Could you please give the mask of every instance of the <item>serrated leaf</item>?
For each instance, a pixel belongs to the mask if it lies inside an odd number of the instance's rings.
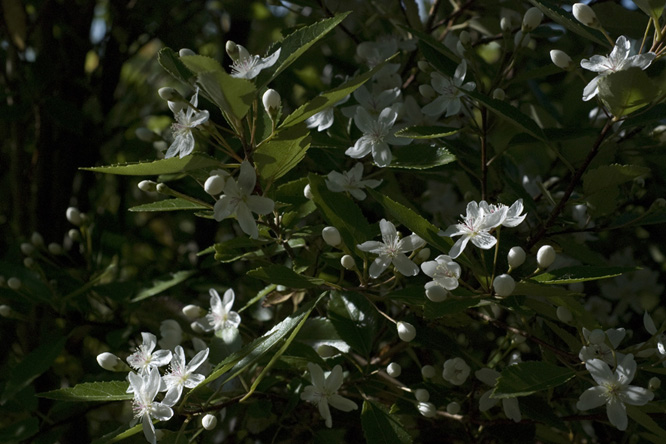
[[[204,169],[218,168],[222,165],[217,159],[202,153],[194,153],[182,158],[175,157],[153,161],[137,162],[96,167],[91,167],[79,168],[82,170],[110,174],[134,176],[145,176],[182,173]]]
[[[390,414],[384,405],[367,400],[365,400],[363,404],[361,415],[361,422],[366,443],[373,444],[396,444],[411,443],[412,439],[395,415]]]
[[[536,392],[549,389],[563,384],[575,376],[575,372],[568,368],[558,366],[544,362],[528,361],[509,366],[503,370],[490,397],[493,398],[507,398],[523,396],[527,396]]]
[[[475,90],[469,91],[464,91],[465,94],[481,103],[484,106],[499,117],[504,118],[522,130],[539,140],[544,141],[545,137],[542,129],[538,126],[536,122],[517,108],[506,102],[489,97]]]
[[[313,45],[331,31],[351,13],[350,11],[340,14],[338,14],[331,18],[321,20],[316,23],[299,29],[285,37],[279,44],[281,51],[277,61],[272,67],[263,70],[255,80],[259,90],[261,90],[296,60]]]
[[[335,328],[339,336],[357,352],[363,356],[368,357],[372,351],[372,344],[376,330],[376,310],[369,301],[359,294],[353,293],[348,293],[344,294],[337,292],[332,292],[328,307],[328,317]]]
[[[164,280],[156,280],[148,287],[142,289],[138,293],[130,302],[137,302],[151,297],[161,293],[181,283],[196,273],[196,270],[186,270],[172,273]]]
[[[637,67],[632,67],[627,69],[611,73],[601,77],[598,81],[598,96],[608,110],[616,117],[623,117],[650,104],[656,98],[660,95],[659,89],[641,68]]]
[[[635,267],[615,267],[593,266],[571,266],[550,271],[533,277],[531,280],[543,284],[553,284],[562,285],[616,277],[624,273],[637,270]]]
[[[297,341],[305,344],[315,350],[317,350],[319,346],[324,345],[335,347],[343,353],[348,353],[350,350],[350,345],[341,338],[330,319],[322,316],[317,318],[311,318],[305,323],[298,336]]]
[[[583,188],[588,205],[589,214],[596,216],[609,214],[614,211],[618,203],[619,185],[631,181],[640,176],[648,174],[650,169],[645,167],[630,165],[605,165],[588,171],[583,177]]]
[[[649,16],[657,20],[661,17],[666,6],[666,0],[633,0],[634,5],[635,4],[644,12]]]
[[[386,62],[382,62],[367,72],[351,79],[336,88],[322,93],[309,102],[301,106],[283,120],[279,127],[286,128],[297,124],[306,120],[310,117],[334,105],[352,93],[366,82],[377,72],[384,67]]]
[[[429,139],[446,137],[458,133],[461,128],[453,128],[438,126],[412,126],[403,128],[395,132],[395,136],[399,137],[415,139]]]
[[[410,145],[409,147],[400,147],[393,150],[393,159],[388,168],[401,169],[428,169],[448,164],[454,162],[456,158],[446,147],[437,145],[442,145],[441,142],[436,145]]]
[[[541,10],[544,14],[555,22],[565,27],[570,31],[579,35],[589,40],[606,47],[610,46],[608,41],[604,37],[602,33],[594,29],[585,26],[578,22],[572,13],[565,11],[549,0],[529,0],[532,4]]]
[[[163,68],[175,78],[185,83],[190,83],[196,75],[184,65],[177,54],[170,48],[167,47],[162,49],[158,53],[158,61]]]
[[[37,396],[60,401],[86,402],[95,401],[115,401],[132,399],[134,394],[125,392],[130,384],[126,381],[104,381],[102,382],[83,383],[75,386],[38,394]]]
[[[322,279],[300,275],[290,268],[280,265],[276,264],[258,268],[247,272],[247,276],[257,278],[269,283],[277,285],[284,285],[285,287],[298,289],[305,288],[314,288],[326,283]]]
[[[192,210],[197,210],[210,209],[210,206],[199,204],[185,199],[177,198],[167,199],[136,206],[132,207],[127,211],[136,212],[148,212],[169,211]]]
[[[259,145],[254,153],[254,162],[260,177],[264,182],[269,184],[284,175],[297,165],[304,157],[310,145],[311,139],[308,130],[304,124],[300,124],[277,131],[273,136]]]

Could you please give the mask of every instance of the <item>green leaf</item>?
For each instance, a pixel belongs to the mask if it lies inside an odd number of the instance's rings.
[[[311,139],[308,130],[304,123],[278,131],[270,138],[260,144],[254,152],[254,162],[260,177],[265,183],[269,184],[281,177],[297,165],[305,156],[306,152],[310,146]]]
[[[634,3],[644,12],[653,19],[658,20],[663,13],[666,6],[666,0],[633,0]]]
[[[541,284],[554,284],[561,285],[610,278],[618,276],[624,273],[637,270],[635,267],[615,267],[593,266],[571,266],[553,270],[536,276],[530,279]]]
[[[210,207],[205,205],[199,204],[185,199],[177,198],[167,199],[136,206],[129,208],[129,211],[134,212],[147,212],[168,211],[191,210],[196,210],[209,209]]]
[[[618,186],[622,184],[633,180],[638,177],[649,174],[650,168],[632,165],[622,165],[614,164],[612,165],[605,165],[588,171],[583,177],[583,188],[588,205],[588,209],[591,214],[595,216],[604,215],[612,213],[618,204],[619,189]]]
[[[530,361],[511,365],[504,369],[497,381],[496,386],[490,398],[508,398],[522,396],[527,396],[536,392],[549,389],[563,384],[575,376],[575,372],[570,369],[539,361]]]
[[[610,47],[609,43],[604,37],[602,33],[594,29],[585,26],[576,20],[572,13],[565,11],[549,0],[528,0],[534,5],[540,9],[544,14],[555,22],[567,28],[568,30],[581,36],[588,40],[595,42],[606,47]]]
[[[446,137],[458,133],[461,128],[453,128],[438,126],[412,126],[401,129],[395,133],[395,136],[399,137],[415,139],[429,139]]]
[[[322,93],[309,102],[301,106],[283,120],[279,127],[286,128],[297,124],[306,120],[310,117],[325,109],[334,105],[352,93],[361,86],[385,65],[386,62],[382,62],[367,72],[351,79],[336,88],[326,92]]]
[[[627,412],[630,417],[639,424],[644,427],[652,433],[659,437],[660,441],[658,442],[666,442],[666,430],[665,430],[639,407],[630,405],[626,405]],[[659,415],[663,414],[659,411]]]
[[[281,51],[277,61],[273,66],[262,71],[256,79],[258,90],[261,90],[289,66],[313,45],[345,19],[352,12],[349,11],[344,13],[335,15],[334,17],[322,20],[312,25],[301,28],[287,36],[279,43]]]
[[[179,56],[171,48],[165,47],[158,52],[158,61],[163,68],[175,78],[186,83],[190,83],[194,79],[195,75],[192,71],[188,69],[186,65],[181,61]]]
[[[133,393],[126,393],[129,383],[125,381],[105,381],[103,382],[82,383],[75,386],[38,394],[39,397],[62,401],[82,402],[97,401],[111,401],[128,400],[133,398]]]
[[[372,349],[372,344],[377,327],[376,310],[370,302],[361,295],[354,293],[343,294],[338,292],[331,292],[331,298],[328,305],[328,317],[335,328],[339,336],[357,352],[366,357],[370,356]]]
[[[30,442],[27,440],[38,432],[39,432],[39,419],[34,416],[9,424],[5,420],[3,423],[3,427],[0,431],[0,442],[9,443]]]
[[[148,287],[142,289],[138,293],[130,302],[137,302],[151,297],[161,293],[181,283],[196,273],[196,270],[188,270],[171,273],[166,280],[156,280]]]
[[[363,405],[361,415],[361,422],[366,443],[377,444],[411,443],[412,439],[395,415],[391,415],[383,405],[365,399]]]
[[[55,360],[61,354],[66,342],[66,337],[61,336],[44,343],[39,347],[32,351],[26,356],[13,368],[5,386],[4,391],[0,400],[0,405],[4,404],[21,390],[29,385],[34,380],[49,369]]]
[[[462,91],[467,95],[478,101],[482,105],[500,117],[506,119],[525,132],[542,141],[546,140],[542,129],[538,126],[536,122],[517,108],[507,102],[491,98],[477,91],[473,90],[471,91]]]
[[[631,68],[611,73],[600,78],[598,82],[598,94],[600,99],[608,110],[616,117],[623,117],[650,104],[656,98],[661,94],[656,84],[652,81],[642,69],[638,67],[631,67]]]
[[[457,66],[461,63],[461,59],[450,50],[442,43],[429,34],[415,29],[402,26],[406,30],[416,36],[419,40],[419,47],[425,59],[437,69],[448,76],[453,76]]]
[[[393,150],[393,159],[389,167],[397,169],[428,169],[454,162],[457,158],[445,147],[439,147],[434,144],[430,145],[412,145],[408,147],[400,147]]]
[[[195,153],[181,158],[177,157],[152,161],[129,163],[97,167],[79,168],[88,171],[110,174],[136,176],[144,176],[170,174],[174,174],[204,169],[218,168],[222,165],[217,159],[202,153]]]
[[[301,275],[295,272],[291,269],[282,265],[276,264],[258,268],[247,272],[247,276],[257,278],[269,283],[277,285],[284,285],[285,287],[298,289],[305,288],[312,288],[317,287],[325,283],[325,280]]]

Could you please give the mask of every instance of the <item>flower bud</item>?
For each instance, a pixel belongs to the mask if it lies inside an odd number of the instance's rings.
[[[348,255],[344,255],[341,259],[341,264],[345,269],[349,270],[353,270],[356,266],[355,261],[352,256]]]
[[[567,307],[563,306],[559,306],[556,311],[557,316],[560,321],[567,324],[573,320],[573,316],[571,312]]]
[[[157,190],[157,183],[153,181],[149,180],[144,180],[138,183],[138,188],[143,191],[146,192],[156,192]]]
[[[512,294],[515,289],[515,281],[509,274],[503,274],[496,277],[493,282],[493,287],[497,295],[501,297],[506,297]]]
[[[127,368],[127,366],[120,358],[113,354],[108,352],[104,352],[97,356],[97,361],[100,366],[106,370],[116,372],[125,371]]]
[[[196,55],[196,53],[190,49],[188,48],[181,48],[179,51],[179,57],[190,56]]]
[[[25,259],[24,257],[23,263],[26,268],[30,269],[34,266],[35,262],[33,258],[31,257],[26,257]]]
[[[206,193],[213,196],[221,194],[224,188],[225,183],[225,179],[222,175],[211,175],[211,176],[207,178],[204,184],[204,189]]]
[[[176,90],[170,87],[163,87],[158,90],[158,93],[162,99],[171,102],[186,102],[185,98]]]
[[[205,331],[201,325],[197,322],[195,321],[190,324],[192,331],[198,334],[202,334],[206,332]]]
[[[190,304],[182,308],[182,312],[188,320],[193,320],[205,316],[206,310],[196,305]]]
[[[436,408],[433,403],[425,402],[419,402],[417,407],[419,411],[424,417],[431,418],[435,417],[437,412]]]
[[[312,195],[311,187],[308,183],[304,188],[303,193],[306,198],[310,200],[312,200],[314,197],[313,193]]]
[[[511,20],[507,17],[502,17],[500,21],[500,25],[501,29],[503,32],[507,32],[511,31],[512,27],[512,25]]]
[[[420,388],[414,392],[415,396],[416,399],[421,402],[428,402],[430,397],[429,393],[426,389]]]
[[[81,215],[80,211],[75,207],[69,207],[66,211],[66,217],[69,222],[77,226],[80,226],[82,222]]]
[[[329,245],[334,247],[341,244],[342,240],[341,241],[341,236],[339,231],[336,227],[328,226],[322,230],[322,236],[325,242]]]
[[[11,317],[13,312],[12,308],[9,305],[3,304],[1,305],[0,306],[0,316],[7,318]]]
[[[516,246],[511,248],[507,256],[508,265],[512,268],[516,268],[523,264],[526,258],[526,253],[520,246]]]
[[[419,85],[418,89],[420,94],[426,99],[431,100],[429,99],[433,99],[438,96],[438,95],[431,85],[425,84],[421,84],[423,85]]]
[[[75,242],[77,242],[81,240],[81,234],[79,230],[75,229],[70,229],[67,234],[70,239]]]
[[[436,372],[435,368],[431,365],[424,365],[421,369],[421,373],[423,377],[424,378],[429,379],[435,377],[436,373]]]
[[[661,385],[661,380],[657,377],[651,377],[648,383],[648,389],[652,391],[659,389]]]
[[[571,57],[563,51],[555,49],[550,51],[550,56],[553,63],[558,67],[564,70],[571,70],[574,66]]]
[[[533,7],[527,10],[523,18],[522,26],[521,30],[525,33],[533,30],[540,25],[543,18],[543,14],[538,7]]]
[[[227,53],[234,63],[238,60],[239,56],[239,50],[238,45],[234,42],[230,40],[225,44],[225,49]]]
[[[459,36],[459,40],[462,45],[465,46],[469,45],[471,41],[471,38],[469,32],[465,30],[462,30]]]
[[[164,183],[158,183],[156,187],[156,191],[159,193],[164,194],[169,194],[170,190],[171,191],[169,187]]]
[[[37,232],[33,232],[31,236],[31,243],[36,247],[42,247],[44,244],[44,240],[41,234]]]
[[[145,142],[151,143],[162,140],[160,136],[153,131],[148,128],[144,127],[140,127],[135,130],[135,134],[138,139]]]
[[[214,429],[216,427],[217,423],[217,417],[211,414],[207,414],[205,415],[204,415],[201,421],[202,425],[204,429],[209,431]]]
[[[432,70],[431,66],[428,62],[424,60],[421,60],[417,62],[417,67],[418,65],[419,70],[427,74],[428,72],[429,74]]]
[[[396,362],[392,362],[387,366],[386,370],[387,374],[392,377],[396,378],[400,376],[402,370],[400,365]]]
[[[341,351],[335,347],[326,344],[322,344],[316,350],[320,357],[327,358],[339,355]]]
[[[277,115],[281,105],[281,98],[279,94],[276,90],[272,89],[267,89],[263,95],[262,100],[264,108],[269,115],[273,118]]]
[[[415,327],[411,324],[400,320],[397,324],[397,330],[399,338],[403,341],[408,342],[412,341],[416,336],[416,331]]]
[[[30,243],[22,243],[20,246],[21,251],[24,255],[28,256],[34,253],[35,249],[34,245]]]
[[[426,297],[433,302],[440,302],[445,300],[448,296],[449,292],[444,288],[434,283],[431,285],[426,284],[425,291]]]
[[[50,243],[47,248],[50,254],[55,255],[60,255],[64,253],[64,251],[61,245],[57,243]]]
[[[585,25],[594,28],[599,28],[600,24],[594,11],[589,5],[581,3],[577,3],[573,5],[572,9],[574,17],[580,22]]]
[[[544,245],[538,250],[537,255],[537,261],[539,269],[545,269],[551,265],[554,261],[556,257],[556,253],[553,247],[549,245]]]
[[[461,408],[460,404],[454,401],[449,403],[446,408],[447,413],[454,415],[458,414],[460,412]]]
[[[603,330],[599,329],[595,329],[590,332],[590,333],[588,337],[590,344],[597,345],[604,343],[606,335],[605,334]]]
[[[15,277],[10,277],[7,281],[7,286],[11,289],[17,291],[21,288],[22,284],[21,280],[19,278]]]
[[[426,248],[422,248],[418,253],[417,252],[416,259],[421,262],[425,261],[429,258],[431,254],[431,250],[429,248],[425,247]]]
[[[498,100],[503,100],[506,98],[506,94],[504,90],[500,88],[496,88],[494,91],[493,89],[492,98]]]

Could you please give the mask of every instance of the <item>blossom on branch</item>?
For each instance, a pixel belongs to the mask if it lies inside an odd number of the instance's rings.
[[[382,219],[379,224],[383,242],[375,241],[368,241],[356,246],[359,250],[368,252],[379,255],[369,267],[369,274],[371,278],[376,278],[392,263],[400,273],[406,276],[415,276],[419,270],[418,266],[411,261],[404,253],[413,251],[425,245],[425,241],[415,234],[406,237],[401,239],[394,225],[389,221]]]
[[[210,116],[207,110],[197,110],[198,100],[198,88],[190,101],[190,105],[186,105],[181,102],[175,102],[169,101],[168,105],[174,114],[175,122],[172,127],[174,138],[165,155],[165,158],[171,158],[177,155],[182,158],[189,154],[193,151],[195,144],[195,140],[192,133],[192,129],[206,122]]]
[[[358,409],[357,403],[336,394],[342,384],[343,378],[342,368],[339,364],[334,367],[328,376],[325,376],[324,372],[320,366],[309,362],[307,366],[311,376],[312,385],[306,386],[300,396],[301,400],[316,404],[321,415],[325,419],[326,427],[332,428],[332,417],[330,411],[329,405],[337,409],[347,412]]]

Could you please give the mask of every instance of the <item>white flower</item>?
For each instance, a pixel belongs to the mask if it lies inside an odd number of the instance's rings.
[[[506,416],[516,422],[520,422],[522,418],[517,398],[503,398],[501,399],[504,412]],[[475,377],[487,385],[494,387],[500,375],[500,373],[489,368],[484,368],[475,372]],[[492,389],[483,393],[479,401],[479,411],[484,412],[488,410],[499,402],[499,399],[489,397],[493,391]]]
[[[326,426],[332,428],[332,417],[330,412],[329,405],[337,409],[347,412],[357,409],[358,407],[356,403],[336,393],[342,384],[343,380],[342,368],[337,364],[326,378],[320,366],[309,362],[307,365],[311,376],[312,385],[306,386],[300,396],[301,400],[316,404],[321,415],[325,420]]]
[[[243,232],[247,234],[254,239],[258,238],[258,228],[252,212],[262,215],[272,212],[274,207],[274,203],[271,199],[264,197],[252,195],[256,184],[256,174],[254,169],[248,161],[242,161],[240,168],[240,173],[237,181],[231,179],[227,180],[224,186],[224,193],[214,205],[214,216],[215,220],[220,221],[231,216],[235,215]]]
[[[325,182],[328,189],[333,192],[348,192],[355,198],[359,200],[364,200],[367,194],[361,189],[366,188],[374,188],[381,184],[381,180],[376,180],[370,179],[366,180],[362,180],[363,166],[359,161],[349,170],[342,173],[331,171],[327,176]]]
[[[383,242],[375,241],[367,241],[357,246],[359,250],[377,254],[379,257],[374,260],[369,269],[369,274],[371,278],[376,278],[392,263],[400,273],[406,276],[414,276],[418,273],[419,269],[404,253],[413,251],[425,245],[425,241],[415,234],[400,239],[394,225],[390,222],[382,219],[379,224]]]
[[[208,348],[199,352],[191,359],[189,364],[185,365],[185,355],[182,347],[178,344],[175,348],[172,360],[170,366],[170,372],[165,374],[163,378],[167,388],[167,393],[165,398],[175,403],[179,400],[184,387],[193,388],[202,382],[205,378],[202,374],[193,373],[207,359],[209,352]]]
[[[333,125],[334,121],[334,107],[329,107],[313,115],[306,120],[306,128],[317,128],[317,132],[321,132],[329,128]]]
[[[160,333],[162,338],[158,342],[158,344],[161,348],[166,349],[173,350],[175,346],[179,345],[182,341],[182,330],[179,323],[176,320],[168,319],[161,322],[160,327]]]
[[[171,158],[177,155],[182,158],[189,154],[193,151],[195,143],[194,137],[192,133],[193,128],[206,122],[209,117],[209,112],[205,110],[200,111],[196,109],[198,102],[198,88],[190,101],[191,106],[186,106],[180,102],[168,102],[168,105],[174,114],[175,122],[172,126],[174,136],[174,140],[165,154],[165,158]]]
[[[263,58],[257,55],[251,55],[247,49],[241,45],[236,45],[238,50],[238,54],[231,67],[232,68],[232,72],[231,76],[237,78],[252,79],[258,76],[261,71],[274,65],[278,59],[281,51],[281,47],[268,57]]]
[[[147,374],[152,369],[167,365],[172,360],[172,353],[168,350],[160,350],[153,352],[157,344],[156,336],[151,333],[145,332],[141,332],[143,343],[138,347],[134,353],[127,357],[127,361],[129,365],[143,375]]]
[[[218,331],[231,328],[237,328],[241,322],[241,318],[237,312],[231,311],[235,298],[235,294],[232,288],[225,291],[222,301],[217,291],[211,288],[209,291],[210,297],[210,302],[211,310],[205,317],[195,322],[205,331]]]
[[[445,117],[448,117],[459,113],[461,108],[461,98],[465,91],[472,91],[476,86],[474,82],[463,83],[466,74],[467,66],[466,61],[463,59],[461,63],[457,68],[452,79],[444,76],[436,71],[431,74],[431,84],[435,91],[441,95],[423,108],[423,113],[429,116],[436,116],[446,111]]]
[[[363,136],[357,140],[354,145],[346,150],[345,154],[353,158],[358,159],[364,157],[368,154],[372,153],[374,162],[380,167],[386,167],[391,163],[392,154],[388,144],[397,145],[406,145],[411,143],[411,139],[405,138],[399,138],[394,135],[395,131],[393,127],[398,116],[397,105],[384,108],[377,118],[374,117],[365,109],[361,107],[357,108],[354,118],[355,125],[363,132]]]
[[[153,367],[150,371],[142,376],[133,372],[128,373],[131,391],[134,393],[133,405],[134,419],[131,424],[132,425],[141,420],[144,434],[149,443],[156,443],[155,429],[152,420],[153,417],[159,421],[164,421],[168,420],[173,416],[173,412],[169,405],[166,398],[162,403],[154,401],[155,397],[160,389],[161,381],[159,370]]]
[[[655,58],[656,54],[651,52],[629,56],[631,48],[631,42],[624,36],[620,36],[616,41],[615,46],[608,57],[597,55],[592,56],[590,59],[584,59],[580,62],[582,68],[598,73],[598,75],[590,81],[584,89],[583,94],[583,101],[589,101],[598,94],[598,82],[602,77],[611,73],[627,69],[633,67],[637,67],[644,70],[648,67]]]
[[[509,207],[503,206],[490,214],[486,212],[474,201],[468,203],[465,216],[460,215],[462,219],[461,223],[449,226],[446,230],[440,231],[439,235],[452,237],[457,236],[462,236],[452,247],[449,253],[450,257],[454,259],[458,257],[464,250],[468,242],[471,240],[473,244],[482,249],[491,249],[497,242],[496,238],[488,232],[500,225],[504,221]]]
[[[507,227],[515,227],[524,221],[526,214],[521,214],[523,211],[523,203],[522,199],[517,199],[506,211],[506,215],[500,225]],[[487,203],[486,201],[479,202],[479,207],[488,215],[501,210],[506,207],[505,205],[500,203],[496,205]]]
[[[445,361],[443,371],[443,378],[452,384],[457,385],[462,385],[466,380],[470,373],[471,369],[467,363],[460,357],[458,357]]]
[[[635,376],[637,367],[633,355],[629,354],[617,365],[614,374],[607,363],[599,359],[593,359],[586,362],[586,367],[595,381],[598,385],[590,388],[582,393],[576,406],[580,410],[588,410],[606,404],[608,419],[618,429],[623,431],[627,429],[628,421],[625,404],[642,406],[653,399],[654,393],[644,388],[629,385]]]
[[[432,283],[447,290],[451,291],[457,288],[459,284],[458,280],[461,274],[461,269],[460,265],[453,261],[449,255],[440,255],[433,261],[429,261],[421,263],[421,268],[425,274],[434,279]],[[428,288],[427,283],[425,288]]]

